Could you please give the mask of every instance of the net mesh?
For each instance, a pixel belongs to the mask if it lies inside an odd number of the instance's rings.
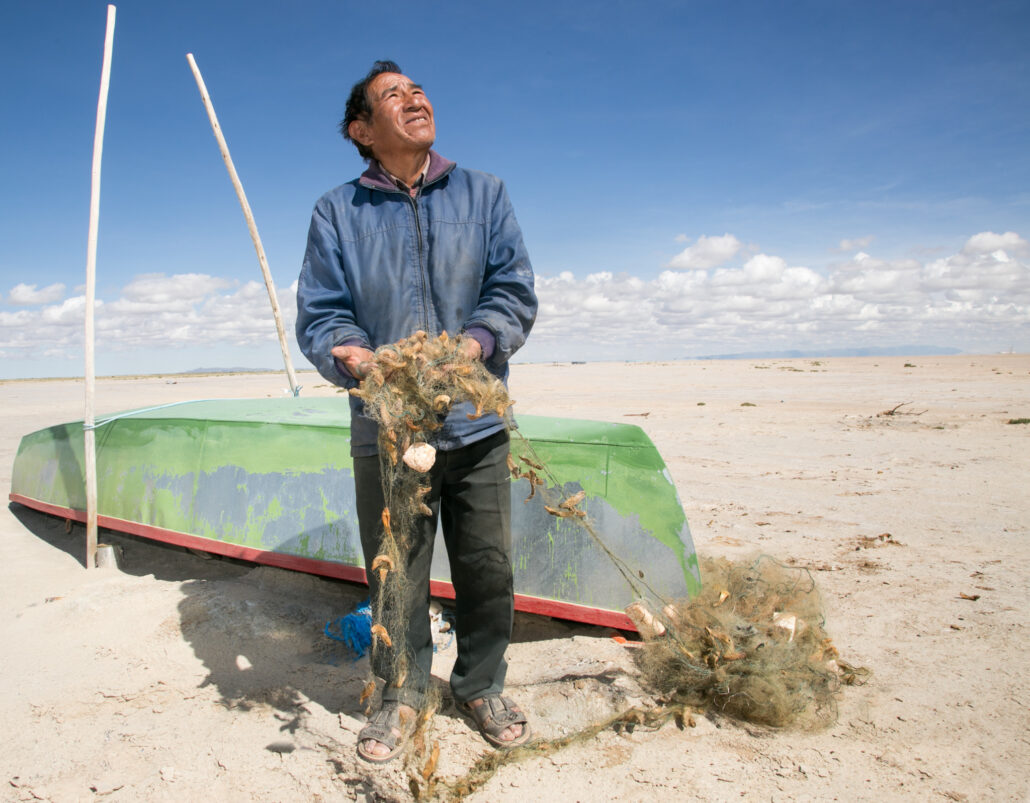
[[[860,683],[867,671],[844,662],[825,630],[820,597],[811,573],[764,556],[742,561],[701,559],[702,591],[693,600],[667,601],[657,596],[612,552],[573,496],[562,500],[544,498],[549,514],[577,521],[601,547],[640,600],[627,610],[645,641],[636,654],[641,675],[658,702],[648,709],[632,708],[559,739],[540,739],[512,751],[489,753],[460,778],[446,781],[434,776],[440,748],[430,729],[440,698],[430,692],[414,723],[413,749],[406,754],[410,791],[416,797],[458,798],[476,790],[504,764],[554,752],[611,728],[659,727],[672,719],[680,728],[690,721],[690,711],[703,711],[774,728],[818,729],[836,721],[836,696],[842,684]],[[394,683],[400,687],[415,668],[405,645],[403,602],[407,590],[406,561],[414,529],[421,517],[433,515],[425,500],[430,488],[427,474],[436,454],[429,442],[455,404],[465,404],[469,419],[494,411],[510,428],[512,402],[502,382],[466,354],[462,337],[421,333],[376,350],[373,370],[352,394],[362,399],[366,414],[379,424],[379,454],[384,505],[381,516],[382,546],[371,567],[379,582],[372,598],[372,637],[375,648],[389,655]],[[533,457],[508,464],[514,477],[525,477],[545,495],[549,484],[561,488],[524,438],[521,451]],[[373,707],[378,681],[371,671],[360,701]]]
[[[786,566],[766,555],[743,561],[703,558],[700,563],[705,586],[694,600],[667,605],[658,616],[640,616],[640,630],[648,636],[638,662],[646,678],[667,704],[709,709],[740,720],[773,727],[811,730],[827,726],[836,720],[836,694],[842,685],[858,682],[866,672],[843,661],[825,630],[821,599],[812,575],[805,569]]]
[[[508,422],[507,412],[512,403],[502,382],[488,373],[482,363],[467,356],[462,336],[452,338],[445,332],[434,338],[421,330],[405,340],[376,349],[374,367],[359,387],[349,391],[363,401],[365,414],[378,424],[378,446],[384,507],[381,513],[381,547],[370,568],[377,580],[371,600],[373,651],[391,664],[391,682],[399,688],[405,685],[410,673],[419,671],[405,638],[406,618],[404,601],[408,592],[407,559],[420,518],[434,515],[425,500],[431,489],[428,473],[435,460],[435,448],[428,442],[442,426],[444,418],[456,405],[468,404],[468,418],[478,418],[491,411]],[[402,722],[403,727],[415,730],[408,762],[435,763],[439,749],[432,739],[431,726],[440,698],[426,678],[419,680],[427,695],[414,723]],[[378,681],[372,668],[360,699],[369,712],[375,703]]]

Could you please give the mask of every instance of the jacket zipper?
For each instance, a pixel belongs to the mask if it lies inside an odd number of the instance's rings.
[[[421,188],[418,188],[416,197],[407,195],[408,200],[411,205],[415,219],[418,248],[419,278],[420,279],[423,321],[422,330],[430,331],[428,307],[428,279],[424,265],[421,226],[417,203],[417,197],[421,195]]]
[[[421,291],[423,322],[423,329],[428,332],[430,328],[429,316],[428,279],[424,263],[424,257],[421,232],[421,224],[417,206],[417,199],[412,197],[398,188],[387,188],[378,184],[365,184],[368,188],[386,192],[395,192],[405,195],[412,208],[416,226],[416,235],[418,239],[419,276],[422,293]],[[432,183],[435,183],[447,175],[449,171],[435,178]],[[423,184],[417,191],[419,197],[427,185]]]

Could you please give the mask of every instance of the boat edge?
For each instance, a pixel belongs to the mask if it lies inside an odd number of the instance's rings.
[[[99,514],[97,518],[99,527],[178,546],[279,568],[367,585],[364,569],[333,562],[257,549]],[[637,628],[625,613],[565,602],[524,595],[515,593],[515,610],[522,612],[635,632]],[[43,513],[84,523],[86,519],[86,513],[10,492],[9,501]],[[437,580],[430,580],[430,592],[432,596],[445,599],[455,599],[455,593],[451,583]]]

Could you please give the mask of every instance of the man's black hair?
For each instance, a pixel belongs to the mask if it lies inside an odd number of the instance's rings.
[[[363,120],[369,118],[372,112],[372,105],[367,94],[367,89],[370,83],[379,75],[385,73],[402,73],[401,69],[393,60],[377,60],[366,76],[353,86],[346,105],[345,114],[339,125],[339,130],[344,139],[353,142],[357,148],[360,155],[367,161],[371,160],[373,156],[371,149],[352,139],[348,130],[351,123],[356,120]]]

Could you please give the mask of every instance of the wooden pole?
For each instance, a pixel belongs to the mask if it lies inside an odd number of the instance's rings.
[[[297,386],[294,371],[287,344],[276,292],[267,261],[254,218],[243,188],[234,165],[204,81],[192,54],[188,53],[186,57],[196,81],[224,162],[230,176],[245,217],[256,252],[270,301],[291,391],[296,398],[301,388]]]
[[[91,194],[87,254],[85,314],[85,391],[84,450],[87,516],[86,523],[86,569],[94,568],[97,545],[97,490],[95,436],[95,383],[94,338],[95,275],[98,232],[101,165],[116,12],[115,5],[108,5],[104,52],[96,121],[91,178]]]

